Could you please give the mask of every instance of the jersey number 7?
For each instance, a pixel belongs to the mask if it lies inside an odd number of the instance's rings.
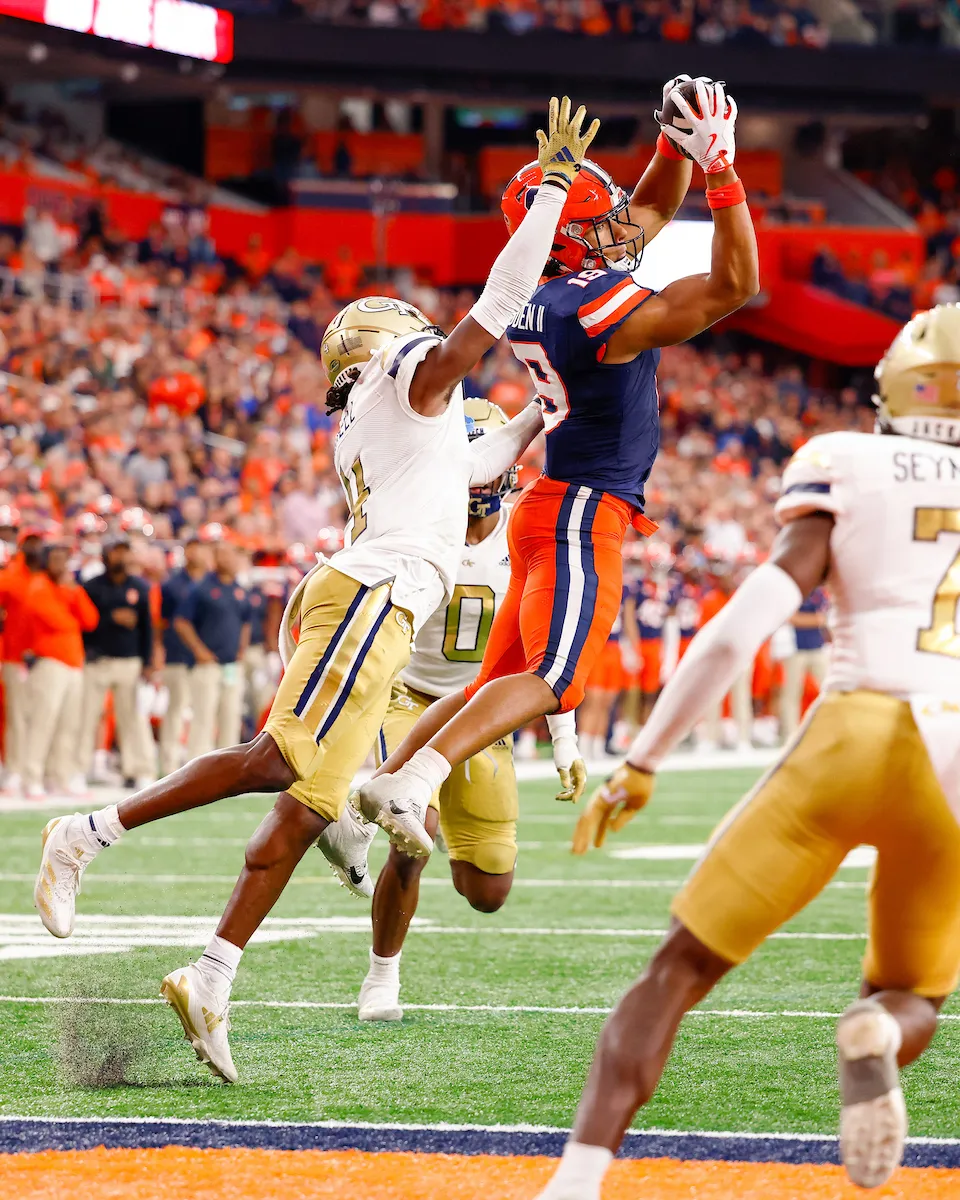
[[[512,342],[511,346],[518,359],[526,365],[531,375],[543,413],[545,433],[549,433],[566,418],[570,410],[569,398],[564,383],[550,361],[544,346],[537,342]]]
[[[917,650],[960,659],[960,637],[957,630],[957,608],[960,595],[960,553],[948,567],[934,595],[930,624],[919,631],[917,638]],[[936,541],[941,533],[960,533],[960,509],[916,508],[914,519],[914,541]]]

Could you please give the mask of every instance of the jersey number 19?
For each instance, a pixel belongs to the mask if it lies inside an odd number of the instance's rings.
[[[530,373],[543,412],[545,433],[548,433],[565,419],[570,410],[569,398],[564,383],[550,361],[545,347],[540,342],[511,342],[512,348],[518,359],[526,365]]]

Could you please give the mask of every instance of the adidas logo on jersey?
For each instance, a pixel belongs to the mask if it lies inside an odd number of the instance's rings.
[[[509,554],[502,559],[500,561],[498,565],[502,567],[510,567],[510,559]]]

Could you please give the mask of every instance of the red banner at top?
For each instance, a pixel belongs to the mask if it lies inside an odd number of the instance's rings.
[[[233,59],[233,17],[231,13],[189,0],[0,0],[0,13],[60,28],[94,35],[136,46],[148,47],[182,56],[227,63]]]

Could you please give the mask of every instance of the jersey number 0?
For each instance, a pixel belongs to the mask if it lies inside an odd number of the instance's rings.
[[[447,609],[443,648],[444,657],[450,662],[481,662],[494,617],[496,599],[494,589],[487,585],[462,585],[457,585]]]

